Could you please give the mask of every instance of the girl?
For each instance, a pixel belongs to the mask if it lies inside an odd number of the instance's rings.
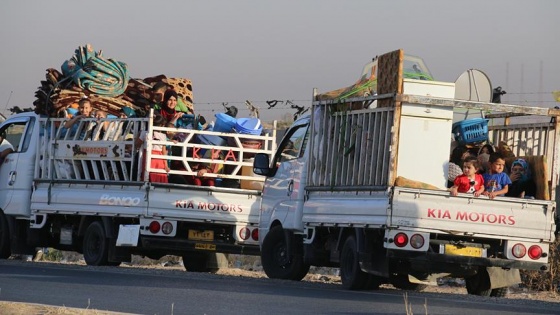
[[[463,173],[455,178],[454,184],[450,189],[452,196],[457,196],[459,192],[462,193],[474,193],[474,196],[479,197],[484,191],[484,180],[482,175],[478,174],[479,164],[477,158],[470,156],[464,159],[463,166]]]
[[[157,155],[167,155],[167,149],[165,145],[157,144],[153,144],[151,152],[152,156],[150,166],[152,168],[165,170],[167,172],[171,171],[168,166],[167,159],[158,158]],[[168,183],[168,177],[166,173],[158,173],[152,172],[148,174],[150,182]],[[152,133],[152,139],[159,141],[167,141],[167,137],[164,132],[154,130]],[[155,114],[153,120],[153,125],[159,127],[164,126],[165,122],[164,118],[160,114]],[[147,132],[143,132],[137,140],[135,145],[138,147],[144,143],[146,136]]]

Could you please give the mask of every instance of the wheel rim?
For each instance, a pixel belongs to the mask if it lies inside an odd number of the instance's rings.
[[[99,254],[101,246],[101,239],[99,235],[97,234],[93,234],[95,235],[90,235],[88,238],[86,251],[87,251],[88,256],[94,260],[96,260],[99,258]]]
[[[346,278],[350,278],[353,274],[354,273],[356,260],[352,252],[348,250],[344,250],[343,253],[341,263],[341,276],[345,277]]]
[[[278,264],[280,267],[285,268],[289,265],[290,261],[287,253],[287,249],[284,243],[280,243],[275,246],[274,249],[273,253],[274,259]]]

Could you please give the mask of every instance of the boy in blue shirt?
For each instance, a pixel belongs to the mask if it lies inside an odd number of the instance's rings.
[[[508,191],[509,185],[513,184],[512,183],[508,175],[503,172],[505,167],[505,159],[501,154],[496,152],[491,154],[489,160],[490,166],[488,171],[483,175],[485,187],[485,191],[482,193],[492,199],[497,196],[504,196]]]

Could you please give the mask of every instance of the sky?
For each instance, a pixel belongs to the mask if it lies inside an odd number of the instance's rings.
[[[348,86],[357,80],[364,65],[377,55],[403,48],[405,53],[422,57],[436,80],[454,82],[466,69],[478,69],[486,73],[494,87],[501,86],[507,93],[501,102],[549,107],[560,104],[554,101],[551,92],[560,89],[560,1],[552,0],[471,0],[467,1],[369,0],[287,0],[277,1],[255,0],[106,0],[87,1],[70,0],[1,0],[0,6],[0,112],[7,116],[12,106],[31,107],[35,93],[48,68],[59,69],[64,61],[71,58],[78,47],[89,43],[106,57],[126,63],[131,77],[142,78],[163,74],[169,77],[182,77],[192,80],[195,111],[207,117],[223,111],[222,102],[239,107],[239,117],[248,116],[245,99],[259,107],[262,120],[280,119],[284,116],[295,112],[283,102],[268,111],[267,100],[289,100],[299,106],[310,106],[313,89],[324,92]]]

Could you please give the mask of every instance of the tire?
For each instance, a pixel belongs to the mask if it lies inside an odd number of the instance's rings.
[[[503,287],[499,288],[496,288],[491,290],[490,296],[493,297],[506,297],[508,292],[508,287]]]
[[[384,283],[384,278],[380,277],[375,275],[369,274],[366,282],[363,289],[366,290],[378,290],[380,286],[380,285]]]
[[[201,272],[216,273],[219,269],[228,267],[228,255],[221,253],[194,252],[193,252],[182,256],[183,260],[183,264],[186,271],[193,272]]]
[[[109,241],[106,237],[106,234],[103,226],[101,222],[95,221],[90,224],[87,229],[84,237],[83,244],[83,253],[84,259],[87,265],[94,266],[103,266],[108,265],[108,253]]]
[[[299,281],[305,277],[309,270],[310,265],[304,263],[302,255],[296,255],[287,252],[287,249],[284,231],[281,226],[274,226],[266,236],[263,242],[261,252],[261,259],[264,271],[269,278],[276,279],[281,279]],[[294,244],[294,246],[303,246],[303,244]]]
[[[467,292],[472,295],[485,296],[491,296],[492,290],[490,287],[490,281],[488,273],[485,269],[481,269],[477,274],[471,277],[465,278]]]
[[[404,274],[396,274],[392,276],[391,277],[390,281],[392,285],[399,289],[404,290],[417,291],[421,291],[427,287],[423,284],[413,283],[409,281],[408,275]]]
[[[0,210],[0,259],[6,259],[10,257],[11,256],[10,239],[10,234],[7,219],[4,214]]]
[[[350,290],[361,290],[366,289],[370,275],[362,271],[360,267],[356,241],[354,236],[349,236],[345,241],[340,256],[340,274],[343,287]]]

